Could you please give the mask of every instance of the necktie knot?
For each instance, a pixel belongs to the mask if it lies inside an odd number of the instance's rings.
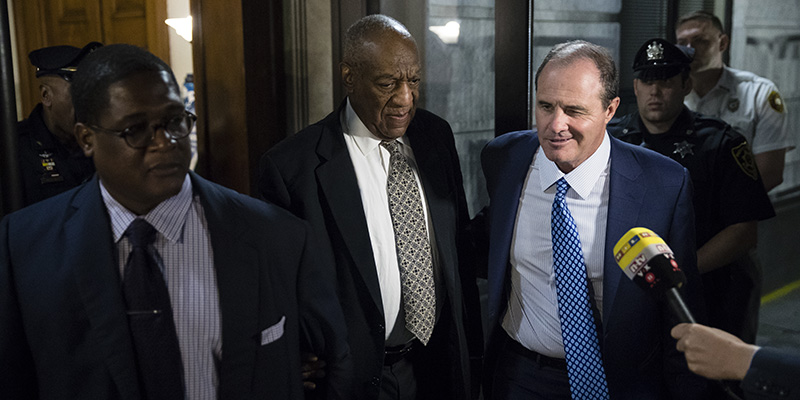
[[[141,247],[145,247],[151,244],[155,241],[156,233],[156,229],[142,218],[136,218],[129,226],[125,232],[125,236],[127,236],[131,244],[134,248]]]
[[[570,186],[569,184],[564,177],[561,177],[556,183],[557,187],[556,194],[556,199],[558,199],[558,201],[563,201],[563,199],[565,199],[567,191],[569,190]]]
[[[381,141],[380,145],[383,147],[393,155],[399,153],[399,147],[396,141]]]

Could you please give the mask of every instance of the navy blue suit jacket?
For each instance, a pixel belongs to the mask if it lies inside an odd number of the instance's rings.
[[[74,189],[7,216],[0,226],[0,396],[6,399],[140,399],[136,369],[109,220],[96,178]],[[222,361],[217,367],[219,381],[218,394],[220,399],[269,398],[302,399],[303,393],[300,377],[300,339],[330,355],[333,364],[346,359],[346,345],[342,336],[338,355],[333,353],[332,330],[344,331],[341,309],[330,307],[334,303],[333,285],[298,285],[298,282],[319,282],[326,273],[316,267],[306,224],[280,209],[209,182],[191,173],[193,190],[201,199],[213,250],[222,322]],[[263,346],[260,341],[260,333],[285,318],[284,336]]]
[[[754,356],[746,375],[741,384],[746,400],[755,400],[800,399],[800,359],[800,354],[774,348],[765,347],[758,350]]]
[[[608,217],[606,227],[601,346],[611,399],[655,399],[668,398],[683,399],[696,398],[706,383],[689,372],[683,357],[675,348],[675,342],[668,333],[675,323],[665,306],[628,279],[614,260],[613,246],[632,227],[646,227],[659,234],[670,246],[687,277],[683,295],[692,311],[701,314],[700,282],[696,264],[691,182],[687,171],[676,162],[650,151],[611,138]],[[539,144],[537,136],[532,131],[520,131],[499,136],[488,144],[482,152],[482,163],[490,199],[488,220],[490,239],[488,273],[489,295],[488,316],[491,332],[486,356],[489,360],[503,332],[500,326],[507,306],[509,278],[509,254],[521,191]]]

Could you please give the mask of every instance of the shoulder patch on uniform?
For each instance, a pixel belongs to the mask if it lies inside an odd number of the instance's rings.
[[[747,142],[744,142],[731,149],[732,156],[743,172],[748,176],[754,180],[758,180],[758,172],[753,155]]]
[[[784,103],[779,93],[773,90],[768,96],[768,100],[771,107],[773,109],[779,113],[783,113],[784,109]]]

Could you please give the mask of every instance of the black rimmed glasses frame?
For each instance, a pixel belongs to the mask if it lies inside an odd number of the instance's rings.
[[[149,147],[159,129],[163,129],[170,139],[178,140],[187,137],[191,132],[197,119],[196,115],[184,109],[183,116],[174,118],[168,122],[156,125],[142,125],[130,127],[122,130],[114,130],[105,128],[91,124],[86,124],[90,129],[123,138],[128,146],[135,149],[143,149]]]

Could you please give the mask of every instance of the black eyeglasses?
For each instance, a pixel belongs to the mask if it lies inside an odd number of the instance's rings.
[[[127,145],[135,149],[147,148],[155,137],[156,133],[159,129],[163,129],[170,139],[181,139],[188,136],[194,126],[197,117],[192,113],[185,110],[182,114],[174,117],[165,123],[155,125],[151,125],[147,123],[141,123],[122,130],[113,130],[100,127],[95,125],[87,124],[91,129],[114,135],[123,138]]]

